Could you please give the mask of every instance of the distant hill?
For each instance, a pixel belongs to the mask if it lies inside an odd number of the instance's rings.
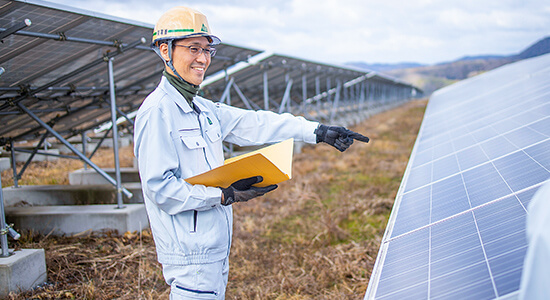
[[[518,59],[524,59],[542,55],[550,52],[550,37],[547,37],[541,40],[540,40],[517,55]]]
[[[425,95],[429,96],[434,91],[440,88],[458,81],[493,69],[512,62],[545,54],[550,52],[550,36],[540,40],[519,53],[510,56],[492,55],[467,56],[451,62],[445,62],[433,65],[423,65],[415,63],[381,64],[370,64],[359,62],[346,63],[348,65],[387,74],[391,76],[412,84],[422,89]]]
[[[414,68],[419,67],[425,66],[424,64],[409,62],[405,62],[393,64],[378,63],[370,64],[362,62],[349,62],[351,63],[346,63],[346,65],[357,67],[368,70],[379,72],[383,72],[398,69]]]
[[[481,60],[485,60],[500,59],[505,58],[508,56],[498,55],[481,55],[477,56],[466,56],[451,62],[448,62],[438,63],[438,65],[442,64],[446,64],[459,61],[464,61]]]

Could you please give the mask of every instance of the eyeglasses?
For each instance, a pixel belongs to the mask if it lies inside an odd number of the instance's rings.
[[[204,48],[196,46],[189,46],[177,44],[173,44],[176,46],[178,46],[188,48],[191,55],[196,56],[200,55],[204,52],[207,56],[212,57],[214,57],[216,52],[216,49],[212,47],[208,48]]]

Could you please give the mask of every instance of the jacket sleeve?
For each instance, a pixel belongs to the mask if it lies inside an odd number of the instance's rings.
[[[222,126],[222,135],[224,140],[241,146],[259,145],[267,143],[272,143],[282,141],[290,138],[312,144],[316,144],[316,136],[314,132],[320,123],[309,121],[300,116],[294,116],[288,113],[279,114],[269,111],[258,110],[258,111],[246,110],[229,106],[222,103],[216,103],[216,112]]]
[[[136,118],[135,128],[134,151],[138,161],[140,176],[145,199],[150,200],[165,212],[172,215],[186,210],[206,210],[221,204],[221,189],[199,185],[191,185],[178,176],[179,161],[170,128],[167,122],[167,118],[160,109],[153,107]]]

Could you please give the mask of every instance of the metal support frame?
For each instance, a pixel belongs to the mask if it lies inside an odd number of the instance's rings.
[[[147,82],[153,78],[160,77],[162,73],[162,71],[151,74],[151,75],[140,79],[122,88],[115,88],[115,92],[119,95],[124,92],[133,90],[138,91],[142,90],[142,88],[131,88],[138,85],[139,85],[143,82]],[[128,114],[125,113],[117,107],[117,112],[123,117],[119,117],[116,122],[117,125],[123,122],[123,121],[127,121],[133,125],[134,123],[132,119],[136,116],[137,111],[132,112]],[[109,121],[93,131],[97,132],[101,132],[108,129],[112,127],[112,123]],[[99,90],[103,90],[109,91],[109,86],[104,88],[94,88]],[[90,130],[93,128],[87,128],[84,130]],[[105,100],[106,104],[111,102]]]
[[[117,107],[115,107],[117,114],[121,115],[125,120],[133,126],[134,126],[134,121],[125,113]],[[107,104],[111,106],[111,102],[104,99],[104,100]],[[113,123],[111,121],[111,127]],[[116,89],[114,92],[116,93]],[[118,123],[119,122],[115,123],[118,124]]]
[[[62,143],[66,146],[74,153],[94,169],[110,183],[116,186],[116,181],[112,178],[104,171],[96,165],[65,139],[52,128],[33,113],[23,104],[20,102],[16,105],[33,119],[37,122],[51,134],[54,136]],[[133,196],[131,192],[124,188],[121,189],[127,197],[130,198]],[[16,159],[13,157],[13,162]],[[12,157],[13,153],[12,151]]]
[[[305,72],[302,76],[302,101],[301,105],[302,105],[301,109],[303,114],[306,114],[307,112],[307,101],[306,103],[307,95],[307,76]]]
[[[24,36],[39,38],[50,39],[60,41],[64,41],[84,43],[105,46],[110,46],[117,47],[121,45],[123,47],[127,47],[130,45],[124,43],[120,44],[116,41],[109,41],[80,38],[68,36],[61,32],[58,34],[52,34],[35,32],[25,31],[20,30],[13,33]],[[144,46],[136,46],[137,49],[151,51],[150,47]],[[0,28],[0,32],[4,33],[10,29],[11,27],[7,29]],[[27,26],[20,28],[21,29]],[[146,42],[140,43],[142,44]],[[27,21],[28,19],[24,20]]]
[[[290,101],[290,93],[293,82],[292,78],[291,80],[290,78],[287,82],[286,88],[280,105],[278,113],[282,113],[285,112],[285,109],[287,105]]]
[[[226,102],[229,106],[231,102],[230,88],[234,81],[233,77],[229,78],[229,72],[227,68],[225,68],[224,71],[224,77],[226,85],[224,91],[220,100],[223,104],[224,100],[228,100]],[[232,157],[234,152],[234,145],[231,143],[227,143],[228,145],[226,148],[224,145],[224,151],[226,151],[230,157]]]
[[[35,153],[36,155],[49,156],[62,158],[73,159],[80,159],[79,157],[72,155],[68,155],[52,153],[45,152],[39,151],[23,149],[15,148],[13,150],[16,152],[27,153],[31,153],[29,154]],[[22,173],[20,171],[18,178],[20,178],[22,177]]]
[[[107,129],[102,137],[92,152],[88,157],[90,159],[91,159],[100,147],[105,139],[106,139],[109,133],[111,132],[112,128],[112,127]]]
[[[0,41],[4,39],[6,37],[12,34],[14,34],[21,30],[22,29],[27,27],[31,25],[32,23],[30,19],[25,19],[25,20],[18,23],[6,29],[2,29],[2,31],[0,34]]]
[[[20,171],[20,172],[17,177],[20,178],[21,178],[24,172],[34,157],[37,153],[39,148],[41,147],[45,140],[48,135],[48,132],[45,132],[37,145],[32,151],[29,151],[31,154],[24,165]],[[12,148],[12,151],[16,150]]]
[[[39,125],[35,127],[30,129],[23,133],[13,138],[15,140],[21,139],[25,139],[26,136],[31,134],[36,131],[41,129],[42,127]],[[93,102],[92,102],[88,104],[73,110],[71,110],[71,113],[76,113],[86,109],[92,109],[93,105],[97,103]],[[56,116],[55,120],[59,121],[70,116],[70,112],[60,116]],[[34,110],[30,110],[34,113],[36,113],[36,111]],[[20,113],[22,112],[17,112]]]
[[[108,61],[109,82],[110,90],[111,119],[112,124],[116,124],[112,128],[113,144],[114,156],[115,170],[116,182],[117,204],[117,208],[124,208],[123,204],[122,195],[121,177],[120,168],[119,156],[118,139],[118,126],[116,126],[117,112],[116,107],[115,88],[114,79],[113,62],[114,58],[110,57]]]
[[[336,94],[333,102],[330,116],[329,121],[330,119],[330,123],[333,123],[337,112],[340,98],[341,91],[342,89],[342,85],[340,81],[337,81]]]
[[[3,192],[1,186],[1,177],[0,180],[0,229],[4,229],[6,227],[5,214],[4,205]],[[0,246],[1,244],[2,251],[0,255],[2,257],[6,257],[10,256],[9,253],[8,245],[7,234],[3,233],[1,234],[0,235]]]
[[[9,234],[13,239],[17,240],[20,236],[11,226],[6,224],[4,202],[3,193],[1,185],[1,177],[0,179],[0,245],[2,249],[1,254],[0,252],[0,257],[8,257],[11,255],[9,252],[7,236]]]
[[[14,185],[17,189],[18,185],[18,176],[17,172],[16,163],[15,153],[14,151],[10,151],[10,155],[13,175]],[[10,149],[14,149],[14,143],[13,139],[10,139]]]
[[[137,41],[122,47],[117,51],[106,54],[104,58],[98,59],[76,70],[58,78],[40,87],[33,90],[28,94],[22,95],[13,100],[11,104],[5,103],[0,109],[1,110],[7,106],[12,104],[16,105],[24,112],[37,122],[48,132],[54,136],[87,164],[97,171],[101,175],[110,183],[115,185],[119,194],[123,192],[129,199],[134,195],[126,189],[120,187],[120,180],[115,180],[112,178],[83,154],[80,152],[64,138],[23,104],[22,101],[35,94],[45,90],[52,86],[62,82],[105,61],[110,62],[112,67],[112,58],[127,49],[134,48],[141,44],[145,43],[145,38],[142,38]],[[11,151],[12,162],[12,166],[14,174],[14,186],[18,188],[18,179],[19,179],[16,168],[15,157],[14,151]],[[110,83],[110,89],[111,97],[114,97],[114,81]],[[110,107],[115,113],[116,117],[116,105]],[[13,139],[10,141],[11,145],[11,149],[13,149]],[[114,143],[114,146],[118,148],[118,143]],[[120,207],[122,201],[118,201]],[[110,75],[112,75],[111,68],[110,71]],[[30,156],[32,157],[37,151]],[[118,159],[118,155],[114,156]]]
[[[360,88],[359,95],[360,93],[359,100],[359,110],[363,111],[365,102],[366,98],[366,95],[365,84],[363,81],[360,86]]]
[[[82,152],[86,157],[87,143],[87,138],[86,131],[82,131],[81,133],[82,143],[81,141],[82,147]],[[83,165],[84,170],[87,170],[88,165],[85,162]]]
[[[6,257],[10,256],[8,245],[7,234],[9,234],[15,239],[19,239],[19,234],[9,226],[6,226],[5,215],[4,202],[2,186],[0,177],[0,243],[1,249],[0,257]],[[17,186],[17,172],[16,168],[15,155],[13,149],[13,140],[10,140],[11,154],[11,160],[15,186]],[[0,75],[4,74],[5,69],[0,67]],[[25,21],[25,26],[30,25],[30,22],[27,18]],[[45,138],[46,134],[42,137],[42,142]]]
[[[263,87],[264,105],[264,110],[269,110],[269,100],[268,81],[268,75],[267,71],[264,71],[263,76]]]
[[[262,109],[258,105],[253,102],[249,101],[246,97],[242,92],[236,83],[232,83],[234,84],[232,85],[234,89],[237,93],[245,105],[248,109],[252,110],[254,105],[254,109]]]
[[[316,76],[315,79],[315,91],[316,95],[320,95],[321,93],[320,84],[320,80],[319,76]],[[316,101],[316,106],[318,114],[320,111],[321,113],[321,105],[320,101]],[[307,100],[308,99],[304,100],[307,101]]]
[[[231,77],[225,87],[221,97],[219,101],[223,103],[230,104],[230,89],[234,82],[234,78],[232,77]]]

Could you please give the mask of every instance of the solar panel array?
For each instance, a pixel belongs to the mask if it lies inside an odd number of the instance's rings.
[[[0,35],[29,18],[32,24],[4,37],[0,46],[0,66],[6,70],[0,77],[0,146],[8,140],[35,140],[45,131],[19,109],[17,103],[24,105],[66,138],[94,128],[110,119],[108,65],[104,57],[113,55],[114,83],[116,87],[117,108],[125,114],[135,112],[143,100],[157,85],[164,67],[162,62],[149,47],[153,25],[137,22],[40,1],[0,0]],[[269,83],[269,94],[275,108],[287,90],[287,82],[294,80],[290,93],[292,99],[302,99],[304,94],[310,97],[335,87],[338,82],[344,83],[365,75],[368,71],[316,62],[276,54],[272,54],[256,65],[251,65],[232,75],[241,91],[256,108],[264,108],[264,72]],[[223,73],[231,67],[264,53],[264,51],[232,45],[225,42],[217,46],[217,52],[206,74],[207,79],[211,76],[219,79],[202,85],[202,91],[206,97],[219,102],[226,88],[228,77],[214,75]],[[414,87],[385,76],[372,74],[368,79],[389,90],[396,89],[410,96]],[[137,43],[144,37],[145,42],[134,47],[125,47]],[[234,101],[231,105],[245,107],[241,101]],[[240,98],[233,90],[233,98]]]
[[[113,58],[114,74],[118,109],[126,113],[136,110],[147,94],[153,90],[160,79],[163,63],[149,47],[152,25],[81,11],[67,7],[43,2],[0,0],[0,28],[6,30],[28,18],[32,24],[4,38],[0,47],[0,66],[6,70],[0,78],[0,138],[32,139],[39,135],[40,127],[14,105],[20,101],[44,121],[54,125],[54,129],[66,137],[95,127],[110,119],[109,94],[108,66],[103,57],[118,51],[118,47],[138,42],[145,37],[145,43],[124,50]],[[207,74],[212,74],[262,51],[224,44],[218,47],[218,55],[212,62]],[[34,91],[43,87],[47,87],[38,93]],[[75,72],[73,76],[66,75]]]
[[[550,178],[550,54],[500,67],[490,72],[468,79],[435,92],[430,99],[413,151],[393,208],[366,294],[364,299],[490,299],[517,294],[526,249],[525,224],[529,201],[539,186]]]

